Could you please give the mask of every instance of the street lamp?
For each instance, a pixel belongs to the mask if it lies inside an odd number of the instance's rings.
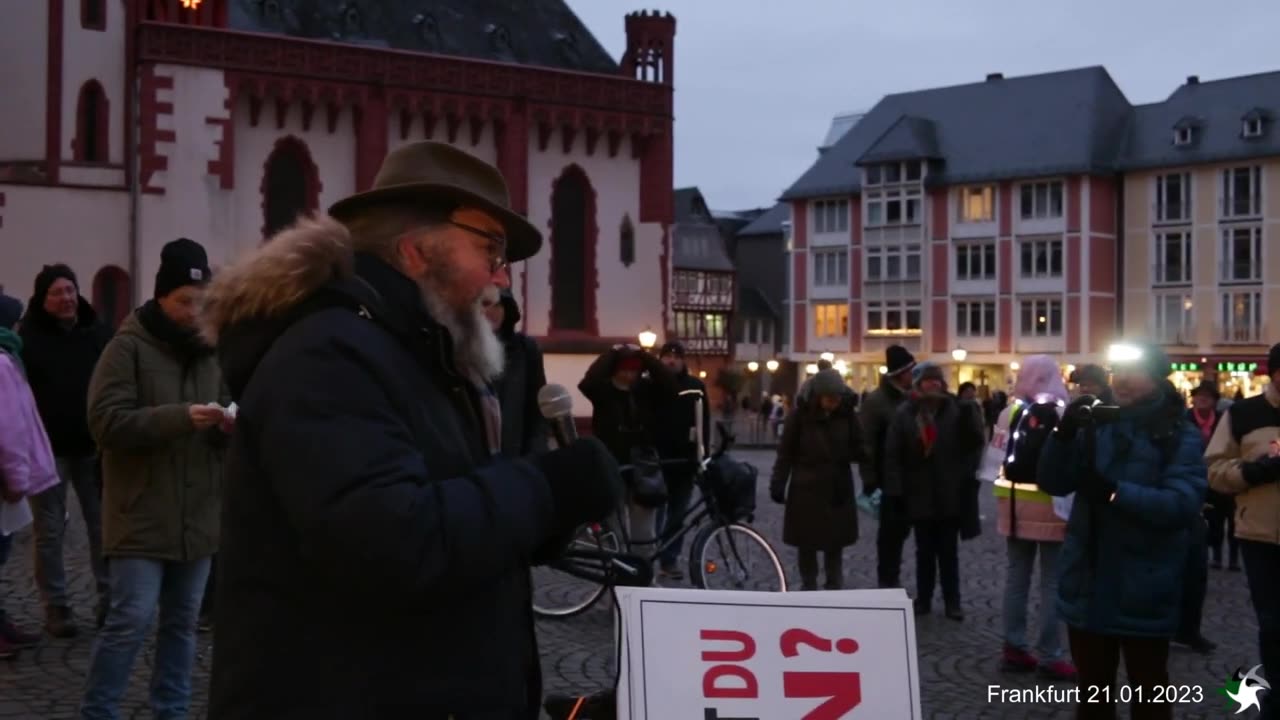
[[[835,358],[834,354],[830,352],[825,352],[820,355],[820,359],[829,362],[834,362]]]
[[[747,363],[747,368],[749,372],[754,373],[759,370],[759,363],[755,361],[751,361]]]
[[[698,374],[700,379],[706,379],[707,375],[707,371],[703,370],[700,370]]]
[[[1013,361],[1009,363],[1009,370],[1016,371],[1020,369],[1020,365],[1017,361]]]
[[[807,374],[812,375],[816,375],[818,372],[818,368],[817,364],[811,363],[806,366],[805,370]]]
[[[769,372],[772,373],[777,371],[779,367],[779,362],[772,359],[766,362],[766,367]]]
[[[846,361],[842,360],[837,360],[833,365],[834,369],[843,376],[848,373],[848,365]]]
[[[641,347],[646,350],[650,350],[656,345],[657,339],[657,335],[648,327],[637,335]]]
[[[961,347],[958,347],[951,351],[951,355],[954,361],[958,363],[963,363],[967,357],[967,350]]]

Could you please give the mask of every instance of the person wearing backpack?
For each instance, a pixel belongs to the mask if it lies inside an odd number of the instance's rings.
[[[1039,455],[1036,479],[1040,489],[1057,498],[1075,493],[1058,562],[1058,609],[1068,627],[1070,650],[1078,670],[1077,718],[1114,718],[1119,694],[1115,689],[1119,655],[1124,655],[1133,719],[1172,719],[1172,704],[1155,704],[1159,687],[1169,685],[1168,661],[1170,642],[1178,628],[1185,563],[1207,490],[1206,473],[1199,433],[1185,421],[1184,402],[1168,379],[1170,364],[1167,354],[1153,343],[1115,345],[1110,352],[1116,408],[1103,408],[1094,397],[1085,395],[1071,402]]]
[[[997,532],[1006,537],[1007,559],[1003,605],[1004,640],[1001,665],[1005,672],[1034,672],[1055,680],[1073,680],[1077,669],[1064,656],[1060,618],[1056,610],[1057,582],[1056,561],[1066,533],[1066,521],[1057,514],[1053,498],[1036,487],[1037,462],[1045,441],[1053,430],[1069,398],[1058,363],[1049,355],[1034,355],[1023,359],[1015,387],[1013,402],[998,414],[991,442],[1002,458],[994,487],[997,504]],[[1040,567],[1040,623],[1035,656],[1027,640],[1028,608],[1031,582],[1038,555]]]

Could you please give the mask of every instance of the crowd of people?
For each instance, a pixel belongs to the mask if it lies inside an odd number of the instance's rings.
[[[529,568],[554,559],[578,527],[623,512],[633,544],[663,545],[657,575],[680,579],[678,530],[694,490],[696,447],[711,445],[708,389],[687,371],[685,347],[669,341],[656,354],[628,344],[605,349],[577,385],[591,404],[591,437],[552,433],[537,404],[547,380],[538,343],[516,330],[521,311],[510,289],[509,264],[539,252],[540,232],[512,208],[497,169],[447,144],[411,143],[388,155],[372,187],[296,224],[215,275],[202,245],[184,237],[162,247],[152,296],[112,333],[84,298],[70,267],[50,264],[37,275],[29,302],[0,296],[0,502],[30,508],[44,634],[69,639],[82,630],[68,593],[63,554],[71,492],[83,516],[97,595],[90,613],[97,628],[80,704],[81,718],[116,718],[145,639],[157,627],[149,704],[160,719],[188,715],[198,628],[216,628],[209,712],[212,718],[419,717],[429,720],[533,720],[543,699]],[[828,363],[767,415],[782,430],[768,496],[784,506],[782,541],[795,548],[802,590],[845,588],[844,551],[859,538],[859,507],[876,513],[877,585],[900,588],[904,543],[915,536],[915,614],[931,614],[938,589],[945,618],[963,623],[961,542],[980,535],[979,494],[990,484],[1007,550],[1001,667],[1089,685],[1114,684],[1121,655],[1133,684],[1166,685],[1170,641],[1212,653],[1199,627],[1212,566],[1244,569],[1258,618],[1262,664],[1280,668],[1280,482],[1280,344],[1270,351],[1266,392],[1223,408],[1214,386],[1201,385],[1187,402],[1168,381],[1169,360],[1158,346],[1142,343],[1067,378],[1052,356],[1025,357],[1011,396],[980,401],[971,383],[951,390],[944,368],[892,345],[878,389],[859,398]],[[0,613],[0,657],[13,657],[42,639]],[[1034,641],[1028,639],[1028,601],[1038,565],[1041,614]],[[1133,717],[1170,718],[1170,705],[1141,704]],[[1079,717],[1111,717],[1112,707],[1084,705]],[[10,550],[13,536],[0,534],[0,565]],[[1267,696],[1263,717],[1276,718],[1280,704]]]

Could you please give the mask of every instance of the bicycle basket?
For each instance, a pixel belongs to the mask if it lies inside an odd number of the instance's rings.
[[[753,514],[756,508],[756,500],[758,471],[753,465],[735,460],[727,456],[722,456],[709,463],[706,475],[708,488],[713,495],[719,511],[733,520],[742,520]]]

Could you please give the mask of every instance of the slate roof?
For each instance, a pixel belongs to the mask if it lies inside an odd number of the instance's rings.
[[[843,113],[835,116],[832,120],[831,124],[823,141],[819,148],[820,152],[829,148],[845,135],[866,114],[861,112],[855,112],[851,113]]]
[[[748,236],[782,234],[783,230],[783,223],[790,219],[790,204],[780,202],[776,204],[745,227],[738,231],[737,236]]]
[[[771,318],[778,319],[782,317],[778,309],[774,307],[760,291],[753,287],[739,286],[737,311],[740,316],[762,318]]]
[[[856,164],[863,165],[918,159],[931,160],[940,159],[934,122],[926,118],[903,115],[895,123],[860,156]]]
[[[619,73],[619,66],[563,0],[230,0],[229,27],[236,30],[332,41],[607,74]]]
[[[982,82],[887,95],[782,194],[782,200],[859,192],[861,173],[856,166],[882,139],[893,142],[882,150],[908,151],[913,141],[921,153],[935,152],[942,160],[931,171],[931,180],[943,183],[972,182],[1013,177],[1032,177],[1071,173],[1112,171],[1132,112],[1130,104],[1104,68],[1099,66],[1012,78],[993,78]],[[926,120],[933,125],[932,139],[920,121]]]
[[[1218,80],[1182,84],[1164,102],[1135,106],[1118,169],[1127,170],[1225,161],[1280,154],[1280,71]],[[1245,117],[1258,110],[1264,116],[1262,137],[1245,139],[1241,134]],[[1187,146],[1174,146],[1173,129],[1181,124],[1193,125],[1193,142]]]
[[[724,247],[724,240],[717,225],[713,223],[691,222],[678,222],[673,225],[672,231],[673,267],[684,270],[701,270],[723,272],[731,272],[735,269]]]
[[[676,188],[673,193],[674,211],[674,219],[676,223],[697,221],[708,222],[713,222],[713,217],[698,187]]]

